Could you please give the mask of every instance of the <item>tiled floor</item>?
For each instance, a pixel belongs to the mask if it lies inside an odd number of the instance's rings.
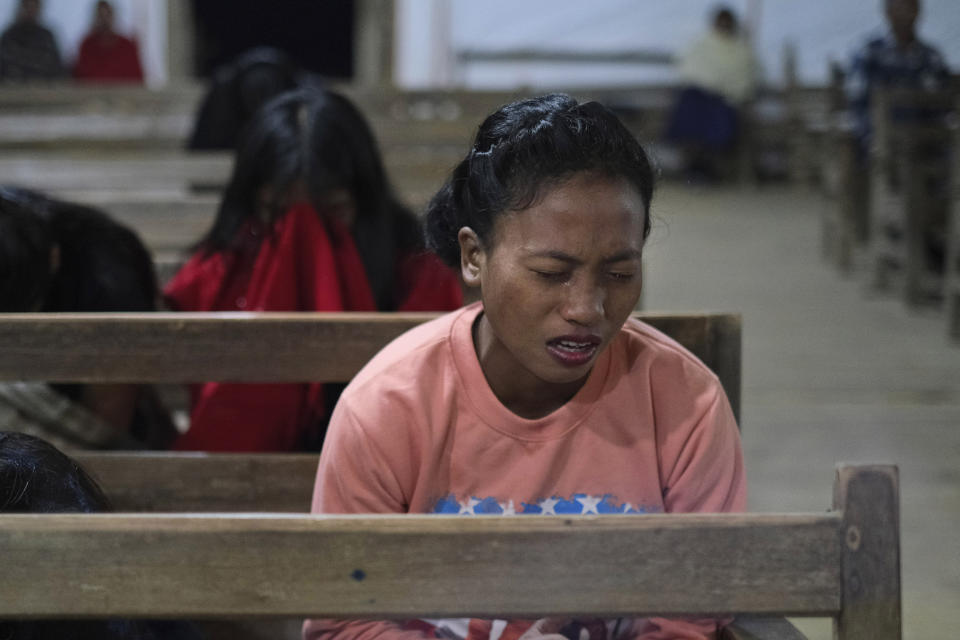
[[[821,511],[831,507],[834,464],[840,461],[894,462],[900,465],[905,639],[951,638],[960,626],[960,346],[948,344],[944,319],[935,308],[911,313],[897,300],[866,292],[862,274],[843,279],[820,259],[818,242],[820,197],[810,190],[785,188],[693,189],[667,183],[654,198],[654,231],[647,245],[644,308],[660,310],[736,310],[744,315],[744,379],[742,428],[752,511]],[[813,638],[831,638],[829,620],[802,620],[797,625]]]

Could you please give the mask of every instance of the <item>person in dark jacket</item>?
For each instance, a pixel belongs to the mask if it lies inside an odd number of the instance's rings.
[[[50,80],[60,78],[65,74],[56,40],[51,31],[42,25],[39,20],[42,8],[40,0],[21,0],[14,21],[0,36],[0,80],[13,81]]]

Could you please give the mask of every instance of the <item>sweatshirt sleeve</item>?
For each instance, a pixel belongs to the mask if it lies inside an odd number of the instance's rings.
[[[327,438],[322,449],[314,491],[311,512],[329,514],[374,513],[406,513],[407,503],[402,486],[391,468],[390,460],[375,441],[367,437],[360,420],[351,409],[349,399],[344,396],[331,417]],[[429,636],[420,631],[404,629],[402,621],[341,620],[337,619],[307,619],[303,626],[303,640],[423,640]]]
[[[704,512],[709,513],[745,511],[746,505],[746,483],[739,431],[727,398],[718,382],[698,405],[706,405],[701,413],[693,417],[688,427],[670,432],[661,451],[661,469],[665,511],[669,513]]]
[[[746,507],[746,485],[739,431],[728,400],[717,380],[711,378],[712,384],[697,395],[687,416],[673,415],[674,428],[660,430],[661,484],[663,488],[665,511],[669,513],[703,512],[707,513],[744,511]],[[637,637],[643,640],[665,640],[677,638],[712,639],[717,637],[717,627],[727,624],[730,620],[648,618]]]

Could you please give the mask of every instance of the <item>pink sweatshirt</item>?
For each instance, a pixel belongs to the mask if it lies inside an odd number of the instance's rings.
[[[745,481],[738,429],[717,376],[678,343],[649,326],[631,318],[598,359],[584,386],[567,404],[542,419],[519,418],[500,403],[486,382],[474,348],[470,328],[482,310],[479,302],[414,329],[395,340],[370,361],[345,390],[333,414],[319,464],[312,507],[314,513],[576,514],[742,511],[745,507]],[[421,640],[435,627],[471,640],[514,640],[532,622],[434,621],[402,625],[394,622],[310,620],[304,626],[304,639],[371,640]],[[713,638],[714,621],[691,622],[657,619],[637,619],[606,623],[618,638]]]

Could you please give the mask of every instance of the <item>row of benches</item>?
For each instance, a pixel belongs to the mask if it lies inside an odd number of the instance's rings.
[[[836,617],[841,638],[898,638],[900,626],[896,472],[886,467],[840,469],[833,513],[822,515],[670,515],[651,518],[519,519],[454,519],[434,517],[318,517],[276,514],[306,512],[316,466],[315,455],[81,454],[77,456],[100,480],[121,511],[208,512],[204,515],[0,516],[0,549],[14,559],[0,607],[1,617],[129,616],[199,618],[327,615],[348,617],[489,616],[691,614],[827,615]],[[177,382],[206,379],[275,381],[348,379],[387,339],[431,316],[399,314],[44,314],[0,316],[0,378],[93,381]],[[735,315],[655,316],[643,317],[687,345],[720,375],[736,407],[739,399],[740,322]],[[726,632],[732,638],[799,637],[783,620],[746,620]],[[574,565],[556,560],[576,556]]]
[[[7,559],[0,589],[0,617],[86,617],[271,618],[279,616],[316,616],[356,618],[601,616],[676,615],[807,615],[835,617],[838,639],[883,639],[901,638],[897,478],[892,467],[839,467],[832,512],[820,514],[672,514],[633,518],[613,516],[561,517],[326,516],[263,514],[194,514],[0,515],[0,547]],[[726,632],[732,638],[800,638],[784,621],[746,619]]]
[[[229,176],[233,162],[229,153],[190,153],[177,150],[186,134],[181,123],[194,112],[200,91],[182,87],[161,91],[125,88],[34,88],[13,93],[0,93],[0,147],[7,149],[0,163],[4,183],[32,187],[63,198],[98,206],[136,230],[153,253],[161,280],[166,281],[182,263],[186,252],[208,228],[215,214],[219,195]],[[387,169],[403,200],[420,210],[440,186],[465,149],[478,123],[488,112],[520,95],[515,92],[427,91],[368,92],[342,87],[368,114],[380,141]],[[618,106],[627,123],[646,140],[655,139],[674,90],[669,87],[646,87],[629,90],[591,91],[590,96]],[[781,105],[756,121],[756,138],[766,138],[763,122],[789,120],[801,113],[819,112],[823,97],[822,90],[799,90],[768,96],[765,103]],[[180,128],[166,129],[164,123],[181,122]],[[787,125],[774,137],[792,129]],[[791,146],[785,139],[775,144]]]
[[[949,335],[960,342],[960,160],[960,127],[956,126],[960,105],[955,90],[938,94],[880,90],[873,95],[874,131],[869,157],[869,172],[861,158],[856,134],[839,115],[828,132],[823,149],[826,192],[832,203],[823,209],[822,248],[824,256],[843,273],[850,273],[859,262],[865,266],[871,288],[882,290],[896,289],[909,308],[943,300]],[[944,247],[942,274],[934,265],[938,258],[931,254],[931,246]],[[937,119],[920,122],[908,116],[921,112],[941,114]]]

